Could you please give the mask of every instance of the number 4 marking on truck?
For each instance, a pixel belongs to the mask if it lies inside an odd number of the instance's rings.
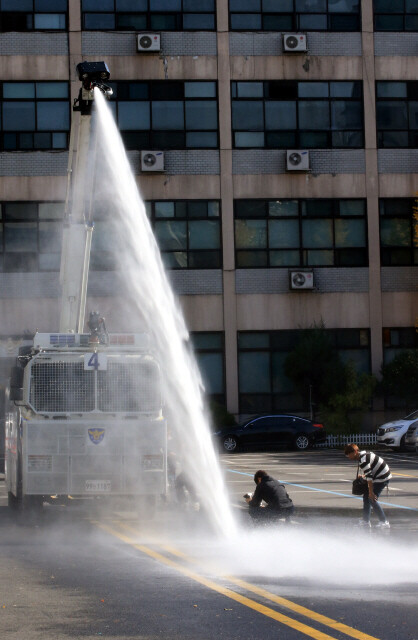
[[[84,353],[84,370],[92,370],[99,371],[97,370],[103,371],[107,370],[107,358],[106,354],[96,352],[94,353]]]
[[[92,354],[88,362],[88,367],[93,367],[97,371],[100,365],[98,355],[98,353],[97,352]]]

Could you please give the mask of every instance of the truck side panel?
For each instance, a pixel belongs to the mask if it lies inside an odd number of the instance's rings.
[[[125,419],[110,418],[76,422],[65,420],[23,420],[23,495],[47,495],[51,494],[92,495],[100,494],[121,495],[161,495],[166,493],[166,422],[161,419]]]

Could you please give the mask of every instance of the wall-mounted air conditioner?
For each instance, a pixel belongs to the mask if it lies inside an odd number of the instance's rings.
[[[309,151],[305,150],[287,150],[286,155],[286,167],[287,171],[310,171],[310,160]]]
[[[289,288],[293,290],[298,290],[302,289],[306,290],[309,289],[313,289],[314,283],[313,270],[289,270]]]
[[[295,34],[283,34],[283,46],[284,52],[289,52],[298,53],[307,51],[307,38],[306,34],[297,33]]]
[[[138,52],[159,52],[161,48],[161,39],[159,33],[143,32],[137,34],[137,48]]]
[[[164,172],[164,151],[141,151],[141,171],[146,172]]]

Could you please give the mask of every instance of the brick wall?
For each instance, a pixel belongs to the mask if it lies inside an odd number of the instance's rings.
[[[263,294],[286,293],[290,292],[289,285],[289,269],[236,269],[236,294]],[[368,268],[316,268],[314,271],[314,280],[315,290],[320,293],[337,292],[368,292]]]
[[[167,272],[174,291],[177,295],[195,295],[204,294],[209,295],[218,294],[222,294],[223,290],[222,281],[222,270],[174,270]]]
[[[376,32],[374,35],[375,56],[416,56],[418,52],[418,42],[416,33],[399,33],[395,32],[389,33]]]
[[[61,296],[61,289],[58,272],[35,272],[33,273],[0,273],[0,299],[57,298]],[[201,270],[167,271],[168,275],[176,295],[222,294],[222,270]],[[105,271],[91,271],[89,274],[88,295],[96,297],[107,297],[123,291],[126,279],[119,272]]]
[[[161,56],[170,55],[190,56],[217,55],[217,48],[216,33],[212,32],[161,32]],[[136,33],[83,32],[82,37],[82,52],[84,56],[93,55],[97,55],[101,56],[110,55],[148,55],[137,53],[137,40]]]
[[[280,150],[249,149],[251,150],[234,150],[232,155],[233,161],[233,174],[247,174],[251,175],[260,174],[282,174],[286,173],[286,151]],[[311,172],[315,174],[329,173],[333,174],[346,173],[365,173],[365,155],[363,149],[347,150],[342,149],[334,150],[327,150],[310,150],[310,158]]]
[[[403,267],[381,267],[381,285],[382,291],[418,291],[418,267]]]
[[[378,169],[379,173],[416,173],[418,166],[418,149],[378,149]]]
[[[0,35],[0,55],[64,55],[68,55],[68,33],[16,32],[7,32]]]
[[[0,176],[58,176],[67,174],[68,152],[64,151],[50,152],[45,151],[41,152],[15,151],[17,152],[0,152]]]
[[[61,290],[59,282],[59,274],[56,272],[36,273],[0,273],[0,298],[6,299],[47,298],[57,297],[61,295]]]
[[[171,175],[194,174],[205,174],[209,175],[213,174],[217,175],[220,173],[219,152],[218,150],[175,150],[165,152],[165,165],[166,173]]]
[[[67,175],[68,152],[24,152],[0,152],[0,176],[39,176],[48,175],[52,176]],[[220,171],[219,158],[219,150],[176,150],[165,152],[165,161],[166,173],[170,175],[218,175]],[[140,173],[140,151],[128,151],[128,158],[136,176]]]
[[[323,56],[362,56],[361,38],[361,34],[356,32],[352,33],[316,32],[309,32],[307,35],[308,53],[312,55]],[[282,33],[252,33],[230,32],[230,55],[235,56],[252,56],[283,55]],[[296,54],[285,54],[288,55],[298,55]]]

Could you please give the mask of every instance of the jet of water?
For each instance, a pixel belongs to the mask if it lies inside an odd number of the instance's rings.
[[[126,288],[130,293],[130,302],[142,327],[150,336],[163,372],[165,405],[174,449],[189,482],[193,483],[206,512],[215,531],[224,536],[232,536],[236,530],[222,475],[213,444],[208,417],[204,404],[201,377],[194,357],[189,346],[189,335],[181,309],[171,289],[151,227],[119,132],[110,109],[100,90],[95,89],[95,103],[98,115],[97,130],[98,148],[96,174],[100,176],[99,197],[107,200],[114,212],[113,228],[120,239],[115,241],[119,248],[118,252],[121,270],[126,278]]]

